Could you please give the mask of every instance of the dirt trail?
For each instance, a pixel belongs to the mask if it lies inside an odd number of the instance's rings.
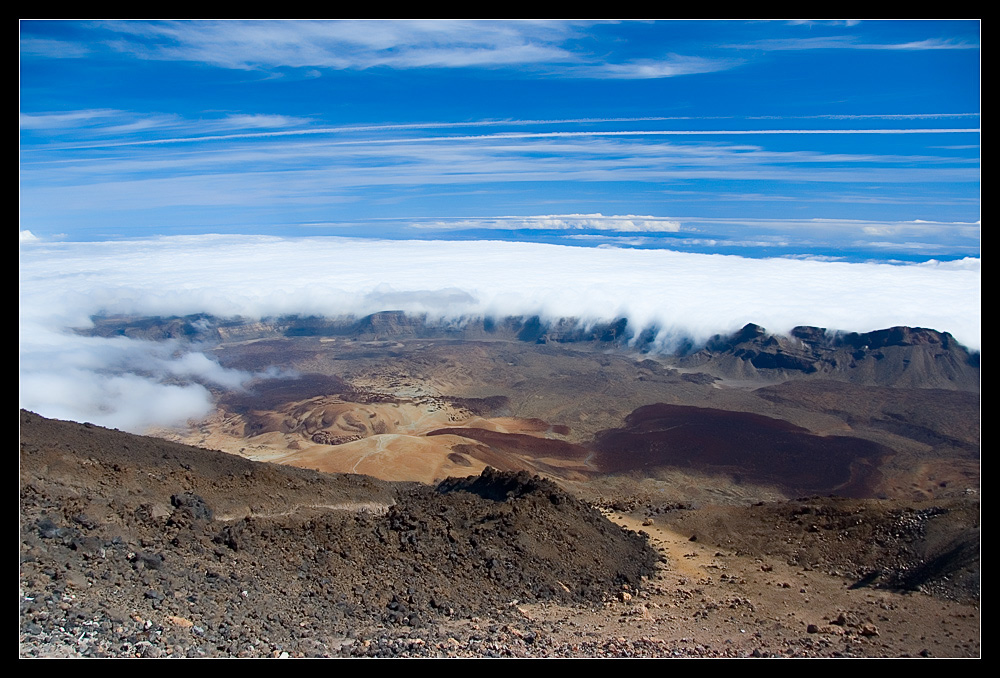
[[[648,534],[651,544],[667,559],[640,589],[624,589],[601,606],[523,605],[518,607],[527,620],[551,632],[553,641],[567,645],[583,655],[614,656],[614,649],[624,647],[653,656],[740,657],[879,656],[976,657],[980,654],[979,606],[943,601],[924,594],[851,587],[852,581],[784,563],[782,559],[743,556],[657,524],[628,515],[604,512],[614,523]]]
[[[717,550],[691,540],[690,536],[681,534],[666,527],[617,512],[604,512],[609,519],[627,529],[646,533],[652,546],[663,554],[667,559],[668,564],[667,569],[672,575],[697,578],[705,576],[713,566],[717,567]]]

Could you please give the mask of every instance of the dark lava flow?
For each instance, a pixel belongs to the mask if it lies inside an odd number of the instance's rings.
[[[754,414],[688,406],[654,404],[636,409],[627,417],[625,427],[600,432],[595,439],[595,462],[603,472],[618,473],[642,470],[647,472],[658,467],[679,467],[711,473],[728,473],[736,480],[772,484],[794,493],[829,493],[858,497],[871,496],[881,476],[877,469],[882,457],[893,452],[888,448],[867,440],[844,436],[819,436],[786,421]]]
[[[428,432],[426,436],[445,435],[456,435],[480,442],[491,447],[527,456],[531,458],[544,457],[573,460],[584,460],[588,454],[588,450],[582,446],[556,439],[552,439],[523,434],[506,433],[477,428],[468,428],[454,427],[438,429]]]

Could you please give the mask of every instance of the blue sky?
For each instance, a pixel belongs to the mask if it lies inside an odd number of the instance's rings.
[[[975,351],[981,347],[980,180],[980,26],[978,22],[98,22],[22,21],[20,25],[20,404],[42,414],[140,431],[204,416],[212,409],[211,385],[231,388],[264,376],[225,370],[198,346],[77,334],[99,314],[180,315],[197,313],[258,318],[295,314],[338,316],[397,309],[453,323],[484,316],[572,317],[582,324],[627,317],[631,328],[654,330],[657,352],[756,322],[779,334],[801,324],[855,332],[908,324],[947,331]]]
[[[335,236],[401,239],[502,240],[855,261],[925,261],[980,256],[980,24],[975,21],[745,22],[20,22],[20,228],[43,242],[99,241],[215,233],[296,237]]]

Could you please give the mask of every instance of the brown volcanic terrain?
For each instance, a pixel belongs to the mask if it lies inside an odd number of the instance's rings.
[[[297,534],[305,551],[342,552],[335,571],[328,555],[317,559],[320,582],[346,573],[351,587],[301,588],[299,603],[264,598],[254,613],[292,623],[301,616],[318,634],[264,633],[251,616],[212,621],[215,646],[172,632],[137,587],[124,594],[145,622],[156,620],[187,654],[266,654],[263,648],[305,654],[617,656],[976,656],[979,652],[979,429],[978,356],[971,356],[947,335],[911,327],[848,335],[797,327],[790,337],[772,337],[753,325],[685,357],[653,357],[622,348],[626,321],[582,332],[571,323],[544,326],[536,318],[429,328],[423,321],[388,312],[360,320],[290,319],[259,323],[105,320],[95,333],[213,340],[215,356],[224,366],[257,371],[276,366],[299,373],[297,378],[261,380],[245,392],[216,392],[217,411],[186,429],[156,432],[166,439],[233,452],[233,465],[265,460],[290,467],[434,485],[451,476],[479,476],[489,467],[522,474],[507,498],[504,477],[487,470],[481,494],[509,505],[538,473],[646,535],[668,560],[642,581],[624,571],[581,527],[556,526],[542,509],[563,499],[508,510],[541,524],[537,539],[526,522],[507,523],[492,509],[459,523],[484,525],[475,535],[432,528],[451,509],[424,502],[427,492],[367,479],[359,496],[344,498],[345,478],[277,466],[249,466],[252,478],[268,478],[256,495],[231,478],[206,490],[199,469],[148,470],[125,452],[79,514],[104,537],[108,523],[128,527],[119,537],[142,550],[155,541],[165,557],[197,562],[197,541],[221,564],[243,549],[241,534],[254,545],[237,577],[304,582],[302,566],[293,572],[274,559],[275,542]],[[74,566],[73,541],[45,535],[83,533],[71,493],[94,468],[79,463],[64,473],[22,481],[27,557],[22,570],[51,601],[62,579],[44,573]],[[487,565],[474,572],[519,592],[513,607],[471,580],[456,585],[474,600],[461,608],[439,575],[449,554],[424,539],[426,530],[476,552]],[[536,556],[538,565],[578,552],[610,573],[574,603],[563,596],[578,589],[561,578],[543,585],[499,576]],[[379,575],[363,574],[370,561],[321,537],[354,524],[357,545],[385,532],[370,512],[405,503],[412,517],[394,523],[407,558],[376,550]],[[179,510],[173,496],[199,495],[215,514],[197,523],[194,540],[164,541]],[[78,456],[77,441],[53,448],[37,445],[56,467]],[[339,499],[290,501],[287,489],[312,485]],[[34,620],[21,654],[58,634]],[[223,641],[243,625],[256,634],[248,645]],[[392,624],[418,608],[419,625]],[[84,614],[105,615],[100,593]],[[204,607],[194,593],[188,605],[186,618]],[[125,560],[146,586],[152,574]],[[609,585],[621,574],[629,584],[625,590]],[[125,498],[110,500],[122,478]],[[136,498],[152,492],[158,499],[135,505]],[[150,444],[121,442],[130,451]],[[449,480],[438,487],[467,487]]]
[[[655,357],[624,353],[609,342],[540,340],[521,341],[514,335],[481,342],[432,336],[428,329],[390,315],[377,322],[359,324],[362,338],[374,326],[401,334],[390,341],[366,341],[355,336],[284,336],[219,343],[214,354],[224,366],[252,371],[278,365],[302,373],[300,378],[263,380],[244,393],[219,393],[217,412],[188,431],[158,431],[159,436],[229,451],[251,458],[335,472],[363,473],[389,480],[439,481],[448,476],[479,473],[485,466],[542,473],[565,481],[599,483],[627,472],[653,482],[672,477],[665,491],[678,501],[707,499],[706,486],[739,501],[834,492],[856,496],[931,498],[953,496],[978,487],[979,419],[978,370],[974,359],[946,335],[922,330],[827,336],[799,327],[793,341],[770,337],[754,325],[687,358]],[[635,422],[653,410],[688,407],[651,430],[637,430]],[[952,388],[883,387],[868,383],[880,373],[893,383],[919,380]]]

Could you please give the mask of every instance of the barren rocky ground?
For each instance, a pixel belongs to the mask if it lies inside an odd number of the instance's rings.
[[[454,479],[436,487],[384,483],[361,476],[335,476],[248,461],[233,456],[22,413],[22,501],[21,615],[22,654],[253,656],[290,652],[299,655],[411,653],[395,644],[398,637],[430,639],[457,624],[458,632],[477,616],[513,623],[521,618],[516,605],[543,601],[598,605],[618,591],[636,590],[659,558],[642,537],[612,524],[597,511],[542,478],[490,470],[470,479]]]
[[[972,502],[916,509],[894,507],[891,503],[818,498],[739,509],[638,505],[605,506],[605,514],[632,531],[624,531],[547,480],[498,471],[429,488],[259,464],[230,455],[22,414],[20,656],[726,656],[978,656],[979,642],[977,505]]]
[[[216,356],[225,366],[254,369],[276,364],[299,371],[299,379],[264,381],[248,392],[216,393],[218,410],[204,421],[148,438],[21,413],[20,655],[25,656],[432,656],[967,657],[980,655],[979,364],[936,332],[907,330],[822,340],[805,328],[793,343],[771,340],[755,328],[710,345],[715,349],[672,362],[613,351],[596,340],[532,343],[519,336],[434,338],[392,316],[362,331],[402,336],[285,336],[237,334],[217,343]]]

